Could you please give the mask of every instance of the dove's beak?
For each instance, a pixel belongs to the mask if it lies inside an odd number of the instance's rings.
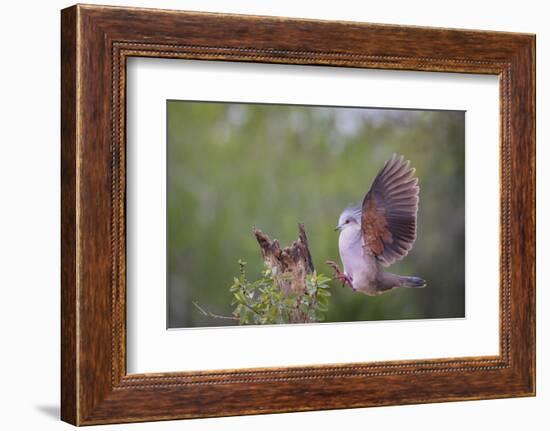
[[[338,231],[342,229],[342,225],[337,225],[334,229],[334,231]]]

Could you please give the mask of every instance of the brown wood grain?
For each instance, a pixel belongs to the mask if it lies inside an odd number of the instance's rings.
[[[77,353],[76,348],[77,344],[76,315],[77,306],[76,293],[76,61],[77,57],[76,48],[76,8],[67,9],[62,15],[61,28],[61,205],[61,253],[62,257],[61,276],[61,318],[61,417],[65,420],[72,423],[77,423]]]
[[[535,107],[535,36],[522,34],[229,15],[78,5],[62,11],[62,105],[62,297],[62,419],[76,425],[199,417],[329,409],[535,395]],[[125,248],[126,58],[136,56],[369,68],[494,74],[500,76],[501,134],[501,176],[500,355],[495,357],[440,358],[430,360],[255,369],[127,375],[125,342],[126,272]]]

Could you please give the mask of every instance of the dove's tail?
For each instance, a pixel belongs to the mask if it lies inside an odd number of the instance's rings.
[[[419,277],[413,276],[399,276],[400,286],[400,287],[413,288],[422,288],[426,287],[427,284],[425,280]]]

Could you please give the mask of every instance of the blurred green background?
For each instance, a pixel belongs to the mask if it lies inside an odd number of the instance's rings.
[[[285,245],[297,238],[297,222],[305,223],[316,270],[330,276],[332,272],[324,263],[328,258],[340,262],[338,252],[338,233],[333,231],[341,211],[348,205],[362,200],[377,172],[394,152],[405,156],[417,170],[420,187],[417,241],[407,257],[391,267],[391,271],[404,275],[416,275],[428,280],[426,289],[401,289],[376,297],[369,297],[333,282],[326,322],[346,321],[464,317],[465,303],[465,201],[464,144],[465,112],[318,107],[304,106],[167,101],[167,132],[168,140],[167,167],[168,327],[184,327],[232,325],[232,321],[203,316],[192,301],[212,313],[230,316],[232,311],[229,287],[238,271],[237,259],[248,261],[247,272],[250,280],[257,278],[263,266],[259,248],[251,230],[256,226]]]

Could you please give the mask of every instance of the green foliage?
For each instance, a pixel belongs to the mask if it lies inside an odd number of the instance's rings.
[[[259,279],[252,281],[248,280],[245,269],[246,262],[239,260],[240,271],[239,276],[235,278],[230,290],[233,296],[232,306],[234,306],[233,315],[241,325],[254,324],[314,323],[324,320],[324,313],[328,311],[328,299],[331,295],[329,283],[331,279],[315,272],[306,276],[306,290],[301,295],[293,292],[286,294],[280,289],[281,282],[288,278],[289,274],[277,273],[276,268],[270,268],[266,265]]]

